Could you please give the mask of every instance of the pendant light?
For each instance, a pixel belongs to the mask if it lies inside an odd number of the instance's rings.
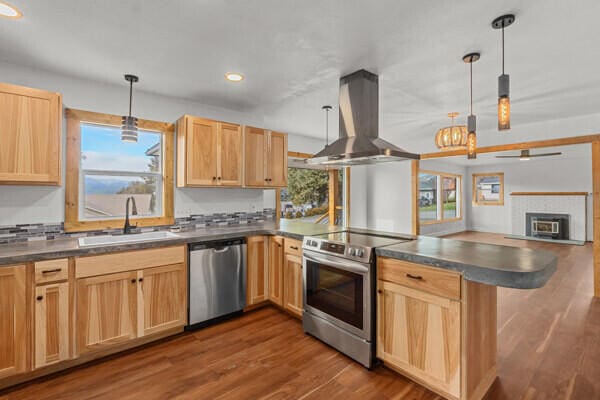
[[[466,125],[455,125],[454,120],[460,114],[457,112],[452,112],[447,114],[451,119],[451,125],[438,130],[435,137],[436,146],[442,151],[451,150],[466,149],[467,145],[467,139],[468,133]]]
[[[140,81],[136,75],[126,74],[124,79],[130,83],[129,100],[129,112],[128,116],[122,116],[121,140],[124,142],[137,143],[138,139],[138,128],[137,126],[138,120],[136,117],[132,117],[131,113],[132,105],[132,89],[133,83]]]
[[[468,116],[467,127],[468,134],[467,137],[467,159],[476,159],[476,117],[473,113],[473,63],[480,59],[480,53],[474,53],[470,53],[464,56],[463,59],[464,62],[469,64],[470,70],[470,115]]]
[[[498,130],[510,130],[510,86],[509,75],[505,74],[504,69],[505,65],[504,56],[505,52],[504,45],[504,32],[505,28],[511,25],[515,20],[515,16],[511,14],[507,14],[496,18],[492,23],[492,27],[495,29],[501,29],[502,35],[502,73],[498,79]]]
[[[328,131],[329,122],[328,124],[329,112],[331,111],[332,107],[331,105],[326,105],[322,106],[322,109],[325,110],[326,118],[325,130],[326,138],[325,146],[329,146]]]

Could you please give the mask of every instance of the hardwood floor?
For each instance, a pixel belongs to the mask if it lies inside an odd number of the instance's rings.
[[[166,341],[30,383],[0,394],[0,399],[211,399],[383,399],[440,399],[436,395],[383,367],[378,367],[371,372],[315,339],[303,334],[300,322],[273,308],[269,307],[246,314],[239,318],[192,333],[187,333]],[[592,298],[592,245],[576,246],[506,239],[500,235],[467,232],[451,238],[550,250],[559,256],[558,270],[545,287],[537,290],[498,289],[498,378],[488,394],[487,399],[600,399],[600,300]]]
[[[525,290],[498,288],[498,378],[488,394],[488,399],[578,399],[585,400],[600,399],[600,300],[593,296],[592,244],[588,243],[583,246],[578,246],[512,239],[505,239],[503,235],[471,232],[466,232],[446,237],[448,238],[547,250],[555,253],[559,259],[557,271],[545,287],[535,290]]]

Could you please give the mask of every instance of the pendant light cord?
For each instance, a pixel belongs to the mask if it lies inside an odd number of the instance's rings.
[[[473,77],[472,70],[473,66],[473,62],[471,59],[470,66],[470,115],[473,115],[473,111],[472,113],[473,107]]]
[[[131,117],[132,103],[132,90],[133,82],[131,79],[130,84],[130,93],[129,110],[129,117]]]
[[[504,41],[505,43],[504,30],[504,21],[502,24],[502,75],[504,75],[505,65],[504,56],[505,48]]]
[[[326,109],[326,147],[329,143],[328,136],[328,121],[329,109]]]

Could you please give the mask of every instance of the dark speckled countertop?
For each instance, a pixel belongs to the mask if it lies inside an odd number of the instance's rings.
[[[547,251],[448,239],[420,236],[415,240],[384,247],[376,249],[376,255],[409,261],[461,272],[465,279],[481,283],[512,288],[527,289],[543,287],[557,269],[557,257],[552,253]]]
[[[527,289],[542,287],[556,270],[557,258],[550,252],[529,249],[420,236],[400,235],[398,236],[417,239],[394,245],[378,248],[375,254],[461,272],[467,280],[499,286]],[[343,227],[312,224],[293,221],[279,223],[269,223],[203,228],[187,232],[179,232],[177,237],[152,241],[80,247],[76,238],[8,244],[0,245],[0,266],[5,265],[66,257],[90,255],[198,242],[203,242],[255,235],[279,235],[300,240],[305,236],[341,231]]]

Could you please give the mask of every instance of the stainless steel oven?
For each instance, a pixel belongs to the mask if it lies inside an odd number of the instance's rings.
[[[372,341],[372,295],[372,273],[370,264],[305,250],[303,256],[304,286],[304,309],[313,315],[324,319],[330,323],[367,341]]]
[[[304,287],[303,306],[303,328],[305,332],[321,340],[369,368],[373,366],[375,351],[375,248],[412,239],[383,233],[363,230],[347,230],[303,238],[303,283]]]

